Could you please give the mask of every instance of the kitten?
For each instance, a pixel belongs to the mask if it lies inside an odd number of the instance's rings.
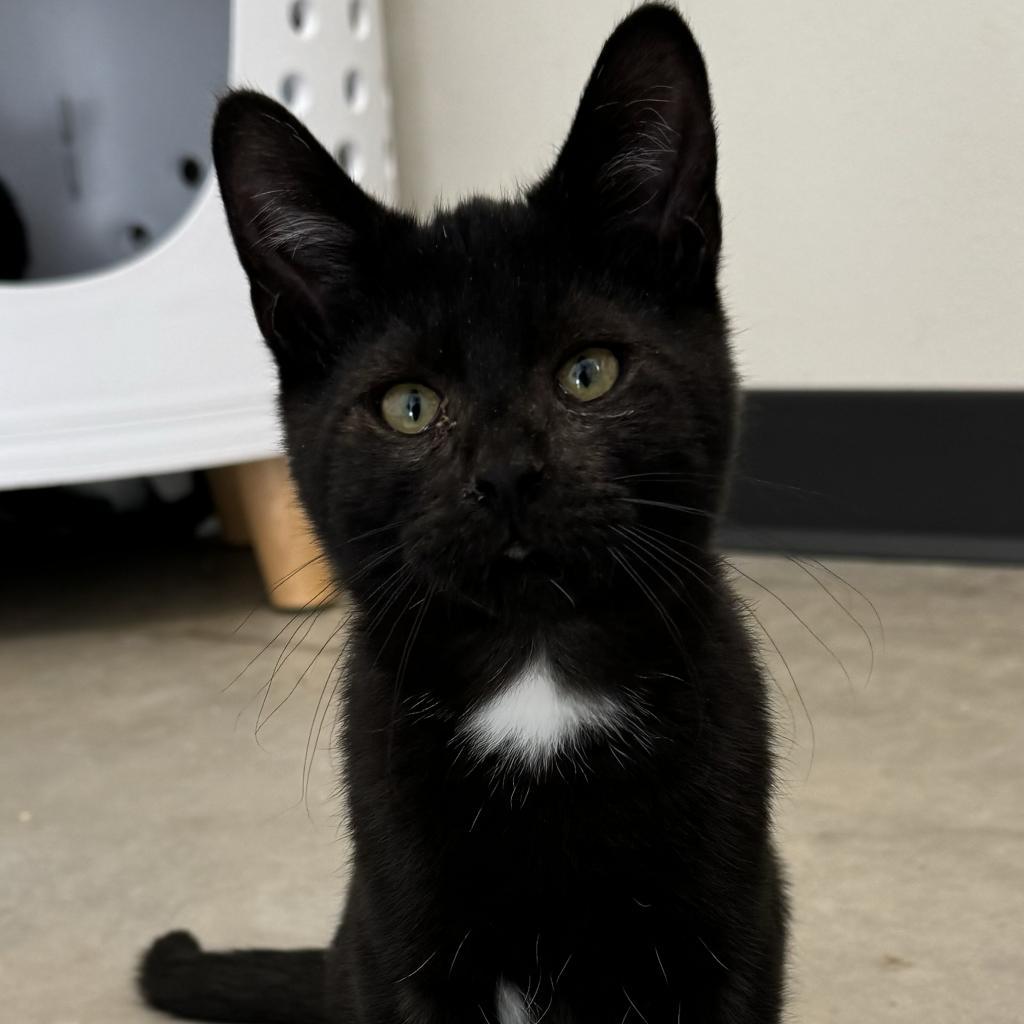
[[[221,1021],[447,1024],[590,1024],[779,1021],[783,984],[786,903],[769,831],[772,770],[766,691],[753,648],[712,546],[733,443],[736,388],[716,282],[720,237],[715,138],[707,79],[699,48],[675,11],[655,3],[628,16],[606,43],[553,170],[515,202],[473,199],[420,224],[363,194],[297,120],[264,96],[240,91],[222,101],[214,128],[214,153],[227,213],[260,327],[277,360],[291,469],[321,539],[359,609],[347,669],[342,745],[354,845],[353,880],[341,924],[327,951],[207,953],[184,931],[158,939],[142,962],[141,987],[150,1004],[183,1016]]]

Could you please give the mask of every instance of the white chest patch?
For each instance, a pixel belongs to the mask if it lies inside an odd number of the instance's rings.
[[[538,660],[527,666],[497,693],[469,712],[461,730],[477,757],[496,754],[508,764],[516,764],[536,769],[547,765],[559,754],[572,751],[586,733],[618,733],[630,716],[619,701],[607,696],[584,696],[566,689],[555,677],[546,660]]]
[[[531,1018],[527,1004],[522,991],[514,985],[503,981],[498,984],[496,996],[496,1005],[498,1024],[531,1024]]]

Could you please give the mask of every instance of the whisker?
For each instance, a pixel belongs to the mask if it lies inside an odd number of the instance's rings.
[[[413,581],[412,575],[408,573],[398,580],[390,589],[390,593],[366,628],[367,635],[371,635],[385,620],[389,611]],[[393,622],[381,646],[381,650],[387,646],[401,616],[400,614]],[[408,568],[403,564],[402,568]]]
[[[714,513],[703,509],[657,500],[627,497],[623,497],[618,500],[631,504],[656,507],[672,510],[703,517],[711,519],[715,518]]]
[[[394,521],[390,523],[372,529],[347,539],[345,544],[352,544],[387,531],[404,525],[411,520],[407,518]]]
[[[723,475],[718,473],[686,471],[651,471],[612,477],[613,482],[637,481],[660,482],[698,483],[717,482],[723,480]],[[733,472],[732,479],[737,482],[747,483],[770,489],[795,493],[821,499],[831,504],[844,505],[825,492],[792,484],[769,480],[740,472]]]
[[[295,612],[275,634],[246,664],[227,685],[222,692],[226,692],[248,672],[250,668],[272,648],[295,622],[296,618],[312,606],[322,603],[326,604],[332,602],[341,592],[336,581],[331,579]],[[356,581],[395,553],[402,547],[402,543],[396,543],[372,554],[358,564],[359,568],[352,577],[352,581]],[[278,586],[304,568],[325,557],[318,554],[285,576],[277,585]],[[289,635],[284,645],[284,661],[288,658],[287,652],[302,623]],[[272,685],[274,674],[284,664],[280,656],[268,682]],[[256,608],[235,629],[235,633],[250,619]],[[260,711],[261,715],[266,699],[265,695]]]
[[[376,567],[403,548],[402,542],[397,542],[371,556],[362,567],[355,572],[350,578],[348,582],[353,583],[358,581],[363,578]]]
[[[225,693],[240,679],[244,676],[249,669],[274,645],[292,624],[298,616],[302,615],[304,611],[319,600],[323,594],[336,585],[332,581],[315,594],[301,606],[299,610],[294,613],[270,640],[246,664],[220,692]]]
[[[658,614],[673,640],[685,655],[685,649],[678,630],[660,601],[634,567],[630,565],[625,555],[616,548],[610,546],[607,551],[613,559],[634,582]]]
[[[884,623],[874,602],[862,591],[819,559],[811,558],[802,558],[801,561],[808,562],[825,572],[851,591],[867,604],[871,611],[878,627],[883,653],[885,649],[886,640]]]
[[[678,551],[672,544],[684,544],[699,551],[704,550],[697,546],[659,530],[634,524],[633,528],[642,532],[650,543],[657,546],[658,550],[684,570],[696,581],[702,584],[707,590],[711,590],[711,584],[715,582],[715,577],[706,566]]]
[[[299,572],[313,564],[320,561],[326,561],[326,557],[323,553],[319,553],[289,572],[278,580],[268,589],[271,594],[278,589]],[[240,622],[233,628],[232,633],[238,633],[249,622],[252,617],[263,605],[262,602],[253,606]]]
[[[261,722],[257,721],[256,733],[258,733],[291,697],[296,691],[303,680],[333,640],[345,628],[355,612],[350,611],[332,631],[313,657],[308,663],[296,680],[288,693]]]
[[[747,614],[753,618],[781,661],[792,684],[809,726],[811,742],[810,756],[807,774],[808,779],[813,766],[816,747],[816,731],[805,700],[788,661],[777,643],[760,618],[749,604],[741,598],[741,602]]]
[[[256,717],[256,722],[254,728],[254,736],[259,744],[260,725],[266,705],[273,688],[274,681],[280,668],[288,659],[293,651],[298,649],[304,641],[322,613],[322,609],[318,609],[299,623],[291,633],[278,655],[277,660],[265,685],[261,689],[262,697]],[[291,646],[303,624],[306,624],[306,631],[296,645]]]
[[[788,611],[793,617],[831,657],[843,673],[848,685],[852,685],[851,676],[845,664],[836,653],[793,607],[780,596],[751,575],[742,571],[728,559],[722,559],[724,564],[756,586],[768,593]],[[875,661],[873,643],[862,623],[846,609],[830,590],[808,570],[802,564],[800,568],[804,569],[840,608],[846,615],[852,619],[865,636],[871,653],[871,664],[868,677],[870,681]],[[636,524],[634,528],[666,538],[676,544],[682,544],[699,551],[699,546],[680,538],[675,538],[661,530]],[[676,551],[676,557],[683,559],[695,567],[700,568],[699,564]],[[831,572],[826,565],[818,563],[824,571]],[[841,582],[845,582],[833,572]],[[666,550],[666,557],[670,557]]]
[[[302,799],[308,816],[311,817],[308,801],[308,787],[311,780],[315,755],[319,745],[320,738],[327,716],[343,677],[343,672],[339,667],[352,641],[351,634],[342,647],[326,677],[308,731],[303,761],[302,782]],[[330,694],[325,701],[328,687],[334,679]]]
[[[630,1006],[633,1010],[644,1022],[644,1024],[649,1024],[649,1023],[646,1017],[639,1009],[634,1002],[625,988],[623,987],[622,991],[628,1001]]]
[[[829,655],[842,671],[848,684],[852,686],[852,679],[845,665],[835,652],[792,606],[774,591],[749,574],[740,569],[729,560],[725,560],[725,564],[736,573],[744,578],[772,597],[788,611]]]
[[[577,607],[576,602],[566,588],[560,585],[553,577],[548,579],[552,586],[556,588],[566,599],[574,609]]]
[[[401,697],[401,690],[410,655],[418,637],[435,591],[435,586],[431,583],[426,589],[425,595],[418,609],[411,629],[406,639],[396,674],[388,739],[388,744],[386,762],[389,776],[392,756],[394,733]]]
[[[386,597],[396,584],[397,579],[403,572],[408,570],[408,564],[404,559],[396,569],[379,584],[364,600],[365,610],[367,614],[373,613],[375,609]]]
[[[709,579],[713,578],[709,572],[697,562],[671,550],[666,541],[659,541],[654,537],[650,537],[651,543],[657,543],[666,558],[683,560],[677,562],[681,567],[692,566],[690,570],[696,581],[701,583],[706,589],[711,590],[710,584],[698,576],[693,569],[703,572]],[[804,711],[813,732],[813,725],[795,679],[781,651],[763,623],[754,613],[748,603],[739,595],[734,595],[747,613],[754,619],[761,631],[776,650],[787,670],[804,707]],[[793,731],[793,741],[795,742],[796,724],[792,704],[787,694],[775,678],[769,671],[769,676],[786,705]],[[653,528],[636,527],[672,540],[671,536]],[[688,544],[689,542],[678,540],[678,543]]]
[[[800,559],[786,555],[787,560],[798,568],[817,584],[820,589],[827,595],[832,602],[858,629],[863,636],[868,646],[870,658],[865,686],[869,685],[873,676],[876,660],[874,643],[870,634],[862,622],[836,596]]]
[[[679,600],[686,604],[707,634],[711,630],[707,620],[700,612],[688,591],[684,580],[672,569],[666,566],[660,566],[650,557],[652,553],[656,555],[660,553],[649,540],[638,534],[630,535],[624,527],[612,526],[613,531],[620,534],[635,556],[648,566]],[[677,590],[663,575],[662,569],[673,577],[681,589]]]
[[[417,967],[405,976],[398,980],[397,984],[400,984],[412,978],[426,967],[437,954],[438,950],[435,950]]]

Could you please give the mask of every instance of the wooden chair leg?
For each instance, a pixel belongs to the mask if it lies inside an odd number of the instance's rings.
[[[226,466],[207,470],[206,475],[221,527],[221,537],[228,545],[240,547],[248,546],[253,543],[242,499],[238,466]]]
[[[284,458],[274,458],[223,468],[211,475],[211,485],[225,531],[225,538],[248,536],[253,545],[270,604],[281,610],[313,609],[330,603],[335,596],[330,570],[299,501]]]

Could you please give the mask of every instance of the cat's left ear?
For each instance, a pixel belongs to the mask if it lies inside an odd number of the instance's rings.
[[[253,308],[260,328],[277,361],[283,384],[321,378],[371,309],[377,283],[385,277],[387,257],[398,247],[409,226],[408,218],[384,208],[357,186],[304,126],[276,101],[255,92],[235,91],[220,102],[213,129],[213,150],[219,183],[229,225],[241,263],[249,278]]]
[[[670,259],[684,254],[692,265],[695,247],[700,249],[697,273],[714,275],[720,241],[720,216],[715,184],[717,159],[711,100],[705,67],[699,48],[682,18],[669,6],[648,3],[626,18],[606,42],[584,91],[572,128],[551,172],[532,190],[530,201],[569,213],[578,229],[641,244],[653,243]]]

